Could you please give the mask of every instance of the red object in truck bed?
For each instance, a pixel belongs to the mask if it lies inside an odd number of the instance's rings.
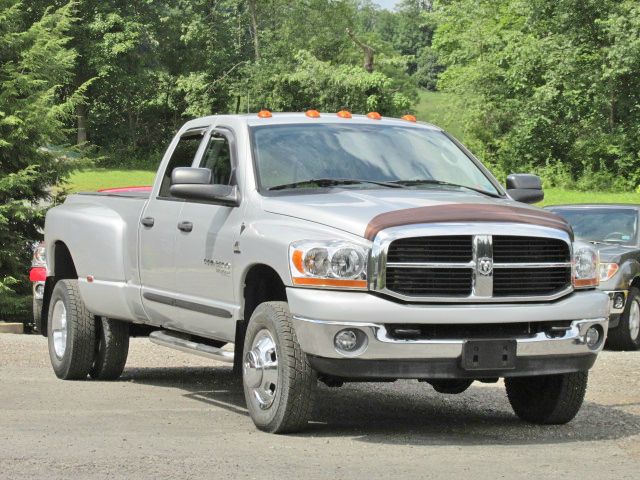
[[[113,193],[136,192],[150,192],[152,188],[151,186],[131,186],[127,187],[110,188],[98,190],[98,192],[105,193]]]

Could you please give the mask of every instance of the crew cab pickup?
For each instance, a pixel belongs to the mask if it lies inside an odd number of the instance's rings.
[[[146,334],[155,343],[234,364],[242,376],[247,407],[256,427],[269,432],[291,432],[304,428],[310,416],[317,381],[338,387],[345,382],[415,379],[430,383],[439,393],[461,393],[474,381],[493,382],[504,377],[509,401],[520,419],[541,424],[567,423],[576,415],[583,401],[588,374],[607,337],[609,297],[598,289],[598,256],[592,245],[575,242],[571,228],[560,216],[523,203],[542,199],[540,179],[532,175],[510,175],[505,189],[465,147],[437,127],[404,119],[314,112],[275,115],[264,110],[258,114],[209,116],[191,121],[182,127],[165,152],[152,190],[74,194],[47,214],[45,232],[47,272],[39,330],[48,337],[51,364],[61,379],[114,379],[124,370],[130,335]]]

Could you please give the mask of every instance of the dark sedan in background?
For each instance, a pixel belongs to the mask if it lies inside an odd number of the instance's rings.
[[[545,208],[563,217],[572,225],[576,238],[593,243],[598,247],[601,262],[600,277],[600,288],[609,293],[611,310],[607,347],[617,350],[640,350],[640,239],[638,233],[640,205],[616,204],[582,204],[578,205],[558,205]]]

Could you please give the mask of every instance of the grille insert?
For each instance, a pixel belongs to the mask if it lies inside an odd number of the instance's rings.
[[[473,256],[472,245],[472,236],[448,236],[426,237],[416,237],[399,239],[392,242],[388,250],[387,259],[388,262],[464,262],[471,261]]]
[[[570,256],[569,247],[567,243],[561,240],[546,238],[529,237],[507,236],[493,236],[493,254],[495,263],[518,263],[527,262],[531,263],[550,262],[566,262],[570,260]]]
[[[388,289],[404,295],[415,296],[467,296],[471,294],[472,282],[472,269],[432,268],[428,269],[396,267],[388,267],[386,276]]]
[[[557,268],[526,268],[498,269],[494,270],[493,289],[494,296],[516,296],[539,295],[551,295],[565,289],[571,280],[571,267],[561,267]]]

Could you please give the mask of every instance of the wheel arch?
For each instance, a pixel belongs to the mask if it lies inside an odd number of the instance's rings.
[[[248,322],[256,307],[261,303],[268,301],[287,301],[286,292],[286,286],[282,278],[274,268],[264,263],[254,263],[246,269],[242,278],[242,290],[241,317],[237,322],[236,327],[234,361],[234,370],[239,373],[242,362],[242,353],[245,335]]]
[[[37,326],[39,332],[46,337],[48,328],[48,312],[51,295],[56,283],[62,279],[78,279],[76,267],[70,251],[67,245],[62,240],[57,240],[52,243],[50,248],[48,264],[48,274],[45,285],[39,323]]]

